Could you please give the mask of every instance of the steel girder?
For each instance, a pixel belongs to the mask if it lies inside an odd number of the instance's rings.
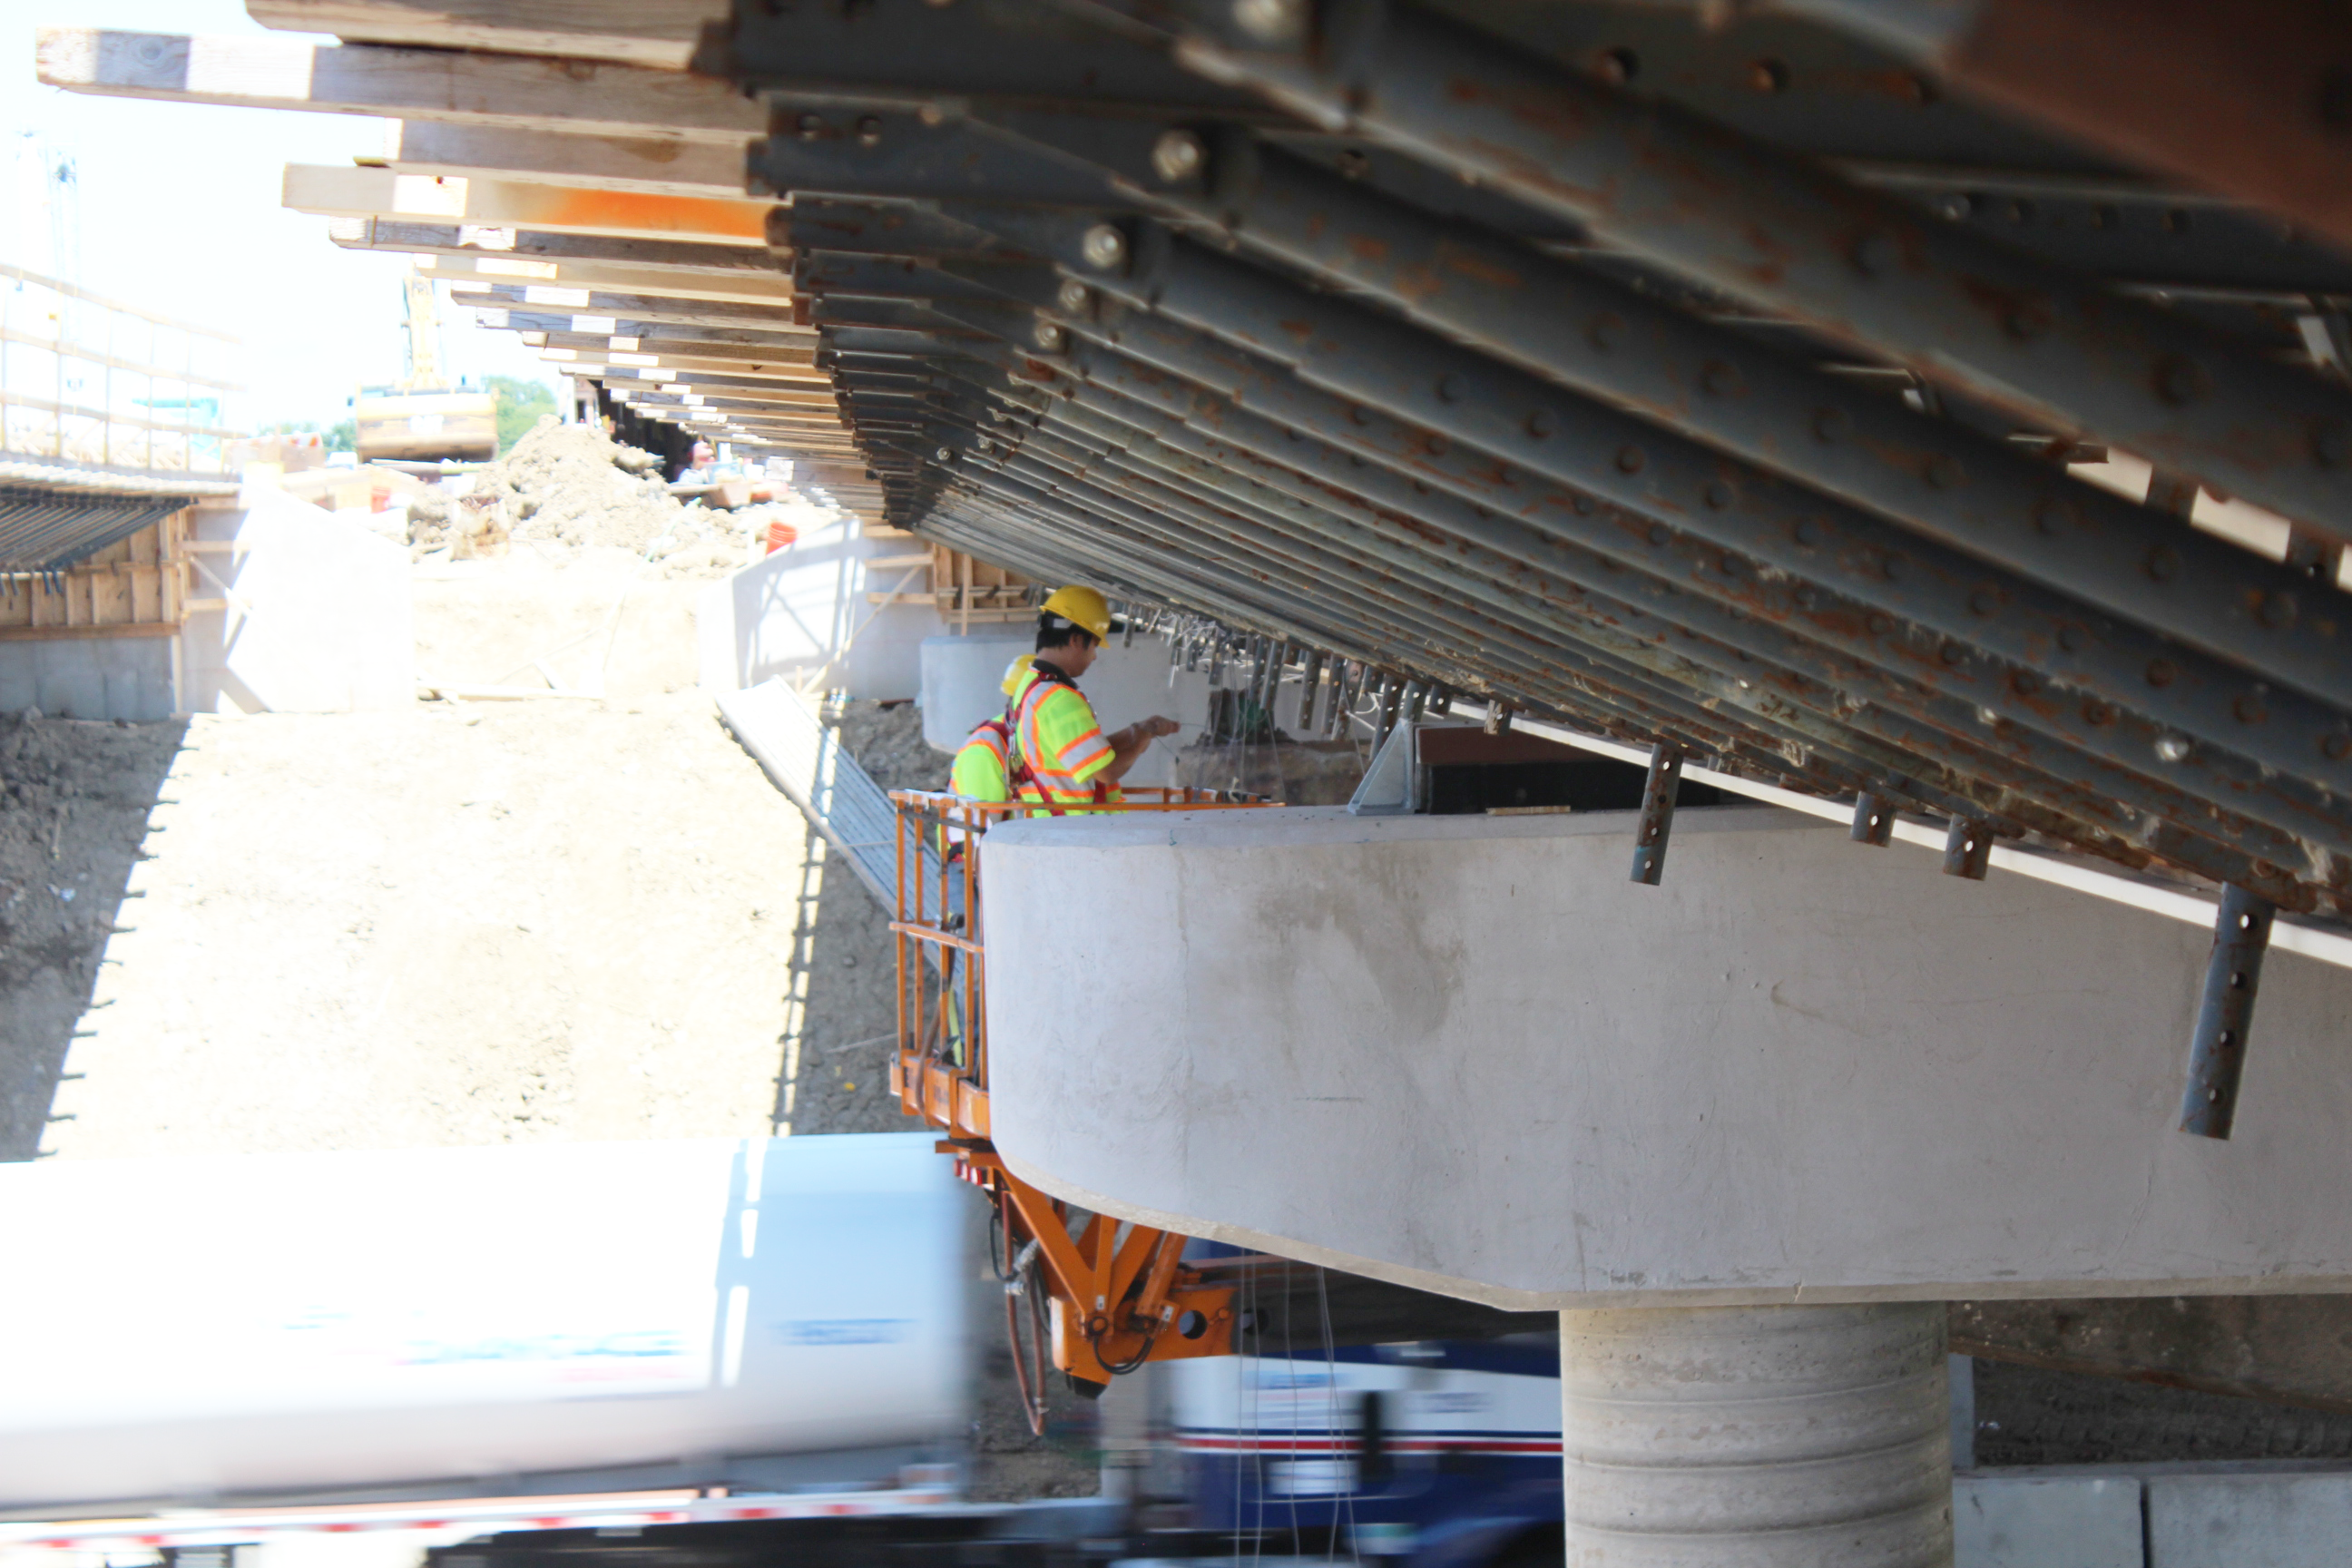
[[[1135,0],[1092,79],[1065,74],[1093,4],[1046,27],[1009,0],[949,9],[884,0],[868,6],[736,19],[732,74],[772,93],[776,136],[752,155],[756,174],[795,203],[770,238],[787,249],[829,374],[897,519],[1024,571],[1099,577],[1121,594],[1645,742],[1660,735],[1803,789],[1863,790],[2242,886],[2290,910],[2336,910],[2352,862],[2352,715],[2334,589],[2074,480],[2015,443],[1999,408],[2023,411],[2034,434],[2105,439],[2333,527],[2333,430],[2352,393],[2268,355],[2324,339],[2351,265],[2247,211],[2184,195],[1936,95],[1885,91],[1877,46],[1782,17],[1695,30],[1686,13],[1564,3],[1480,17],[1502,40],[1432,12],[1354,3],[1265,8],[1311,24],[1297,38],[1234,36],[1230,8]],[[1730,264],[1720,227],[1672,204],[1729,168],[1764,172],[1743,212],[1771,202],[1793,255],[1765,284]],[[1517,104],[1573,102],[1587,120],[1534,159],[1430,85],[1465,58]],[[2009,313],[1931,321],[1963,275],[2009,287]],[[2196,449],[2232,417],[2256,427],[2227,453],[2266,467],[2270,487]],[[1628,176],[1604,204],[1546,186],[1612,160]],[[1831,208],[1862,226],[1824,258],[1816,242]],[[1359,89],[1349,117],[1327,113],[1333,83]]]
[[[1717,452],[1676,444],[1672,437],[1621,421],[1612,430],[1588,409],[1558,411],[1558,400],[1537,392],[1466,434],[1492,450],[1518,456],[1533,440],[1557,447],[1567,430],[1603,455],[1569,482],[1609,482],[1628,451],[1640,454],[1639,487],[1653,495],[1677,470],[1691,498],[1676,510],[1702,517],[1728,482],[1740,489],[1739,510],[1758,488],[1754,474],[1727,473],[1717,453],[1744,446],[1822,485],[1876,501],[1883,516],[1915,500],[1947,538],[1978,542],[1982,552],[2067,586],[2085,587],[2143,621],[2200,630],[2273,679],[2286,679],[2274,659],[2256,663],[2303,628],[2298,657],[2305,685],[2351,689],[2334,639],[2334,617],[2299,615],[2294,606],[2307,584],[2282,568],[2202,536],[1971,433],[1855,392],[1732,342],[1709,342],[1703,336],[1629,373],[1637,391],[1654,394],[1645,412],[1692,412],[1692,405],[1723,405],[1727,417],[1702,407],[1687,427],[1720,438]],[[1923,563],[1917,541],[1864,518],[1832,511],[1790,520],[1791,539],[1808,531],[1862,555],[1864,571],[1882,577],[1923,569],[1947,602],[1939,631],[1978,647],[2054,643],[2062,676],[2094,703],[2152,709],[2187,732],[2219,738],[2254,763],[2215,758],[2251,789],[2259,768],[2284,769],[2312,784],[2301,809],[2336,815],[2330,796],[2348,770],[2328,753],[2345,743],[2340,713],[2325,705],[2299,703],[2210,661],[2191,658],[2196,677],[2183,681],[2183,649],[1932,550]],[[1488,287],[1513,264],[1540,284],[1545,263],[1538,258],[1479,257],[1475,238],[1454,245],[1465,291],[1508,292],[1489,300],[1483,323],[1493,343],[1516,306],[1531,342],[1592,347],[1592,357],[1619,370],[1677,330],[1676,319],[1619,289],[1596,318],[1612,327],[1605,347],[1572,319],[1547,338],[1540,323],[1557,292],[1521,286],[1507,291]],[[1160,250],[1192,264],[1187,276],[1223,268],[1227,275],[1198,288],[1223,288],[1221,303],[1202,307],[1204,315],[1288,358],[1301,321],[1339,316],[1343,325],[1318,335],[1360,359],[1387,324],[1306,300],[1214,258],[1202,261],[1180,245]],[[1444,266],[1415,268],[1390,235],[1318,223],[1325,209],[1286,212],[1283,220],[1339,251],[1351,243],[1412,281],[1395,285],[1395,293],[1433,296],[1448,286]],[[1399,343],[1394,360],[1423,362],[1429,395],[1422,405],[1490,403],[1497,379],[1473,353]],[[1089,226],[1082,216],[957,210],[1013,229],[1044,247],[1076,253]],[[1178,286],[1166,279],[1096,279],[1106,289],[1151,292],[1166,309]],[[2116,722],[2101,706],[2072,727],[2112,742]],[[927,287],[932,292],[970,296],[954,263]],[[828,258],[828,270],[869,279],[888,269],[877,264],[839,264]],[[1349,384],[1339,390],[1397,407],[1394,394]],[[1446,427],[1448,410],[1401,409],[1424,424]],[[912,274],[899,268],[887,280],[902,294]],[[1521,347],[1511,357],[1543,363],[1538,350]],[[1245,295],[1265,297],[1254,315]],[[2184,610],[2181,599],[2197,598],[2204,608]],[[1775,563],[1808,572],[1804,560]],[[1234,220],[1244,234],[1254,232],[1247,219]]]

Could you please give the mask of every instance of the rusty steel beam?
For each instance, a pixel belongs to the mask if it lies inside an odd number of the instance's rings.
[[[1122,315],[1092,321],[1071,317],[1070,329],[1082,336],[1103,334],[1123,351],[1196,381],[1293,427],[1308,427],[1426,480],[1443,478],[1468,500],[1493,510],[1543,519],[1543,526],[1615,556],[1639,570],[1652,571],[1679,533],[1692,531],[1717,549],[1730,544],[1777,568],[1820,572],[1811,552],[1791,549],[1808,525],[1825,529],[1819,509],[1799,510],[1794,529],[1773,523],[1753,530],[1743,520],[1756,503],[1752,489],[1736,508],[1658,508],[1654,498],[1671,454],[1639,475],[1624,473],[1617,456],[1626,448],[1601,440],[1592,460],[1573,472],[1580,495],[1558,497],[1549,507],[1531,509],[1525,488],[1498,481],[1494,460],[1484,455],[1505,444],[1476,424],[1476,398],[1429,399],[1432,406],[1412,408],[1413,425],[1399,428],[1360,405],[1323,401],[1246,356],[1209,353],[1193,335]],[[1809,636],[1851,647],[1885,667],[1947,690],[1968,690],[1979,704],[2033,723],[2048,710],[2079,722],[2079,709],[2046,701],[2014,704],[2020,689],[2013,672],[1994,668],[1971,683],[1961,674],[1970,656],[1859,647],[1861,637],[1895,641],[1895,624],[1874,627],[1864,607],[1887,601],[1883,568],[1864,557],[1853,610],[1830,603],[1773,602],[1788,586],[1725,569],[1721,556],[1709,552],[1696,561],[1689,584],[1718,594],[1745,581],[1741,605],[1778,624],[1801,623]],[[1324,321],[1317,341],[1349,354],[1376,353],[1384,323],[1369,318],[1336,325],[1319,313],[1341,309],[1329,302],[1286,294],[1269,309],[1285,322]],[[1160,289],[1154,302],[1203,331],[1235,331],[1252,318],[1233,306],[1186,305]],[[2083,724],[2081,731],[2102,754],[2116,755],[2113,731],[2123,710],[2099,710],[2100,724]],[[2311,803],[2295,819],[2301,832],[2332,837],[2337,814],[2322,801]],[[1482,440],[1479,451],[1430,450],[1433,429]],[[1591,501],[1594,496],[1639,508],[1632,522],[1601,516]],[[1367,384],[1339,388],[1387,402],[1383,388]],[[1687,486],[1698,492],[1713,480],[1704,467]],[[1553,446],[1570,441],[1578,433],[1563,425]],[[2222,754],[2200,755],[2199,765],[2223,765]],[[1218,258],[1207,258],[1242,279],[1256,279]],[[1664,541],[1655,532],[1668,517],[1675,526]],[[1001,285],[1013,274],[993,268],[989,275]],[[1954,618],[1965,629],[1973,618],[1964,611]],[[1902,590],[1929,586],[1906,578]],[[1939,572],[1932,565],[1920,576],[1935,580]],[[2143,730],[2151,742],[2163,731]]]
[[[1754,302],[2049,428],[2118,447],[2344,539],[2352,526],[2352,391],[2263,358],[2226,336],[2010,248],[1813,163],[1725,130],[1665,101],[1640,99],[1594,76],[1569,71],[1457,24],[1379,0],[1281,7],[1282,26],[1252,31],[1211,0],[1174,0],[1150,7],[1184,30],[1179,58],[1220,84],[1249,86],[1310,122],[1362,135],[1565,216],[1671,271]]]

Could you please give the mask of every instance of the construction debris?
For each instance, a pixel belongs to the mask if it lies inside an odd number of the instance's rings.
[[[756,558],[776,521],[794,529],[818,520],[813,505],[775,483],[771,500],[754,499],[771,487],[741,479],[688,488],[702,492],[683,500],[663,478],[657,455],[615,441],[592,425],[559,423],[550,416],[495,464],[443,480],[445,488],[410,500],[408,542],[417,559],[445,549],[453,559],[497,558],[514,543],[530,543],[542,550],[617,548],[660,563],[671,577],[719,577]]]

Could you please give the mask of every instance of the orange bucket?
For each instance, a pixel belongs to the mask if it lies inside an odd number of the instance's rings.
[[[767,529],[766,552],[771,553],[789,546],[797,541],[797,530],[791,524],[782,521],[772,521]]]

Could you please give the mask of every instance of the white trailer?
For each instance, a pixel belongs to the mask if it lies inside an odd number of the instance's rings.
[[[11,1279],[0,1304],[0,1506],[19,1516],[101,1503],[145,1506],[309,1498],[488,1495],[654,1486],[748,1489],[884,1480],[907,1463],[951,1457],[966,1419],[961,1194],[928,1134],[478,1148],[0,1165],[0,1253]]]

